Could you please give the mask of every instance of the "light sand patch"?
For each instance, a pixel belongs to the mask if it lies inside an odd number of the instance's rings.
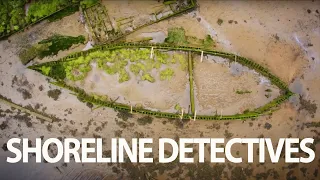
[[[246,72],[246,71],[239,73],[239,75],[233,75],[227,64],[220,64],[213,62],[213,60],[206,57],[200,63],[200,57],[196,56],[194,59],[195,64],[194,67],[194,71],[196,90],[196,98],[197,102],[196,109],[199,114],[214,114],[216,113],[226,115],[241,113],[247,109],[252,110],[269,102],[279,95],[279,89],[269,84],[263,83],[261,85],[259,75],[250,71]],[[271,90],[271,92],[266,92],[267,88]],[[249,91],[251,93],[241,93],[241,92]],[[266,95],[269,96],[267,99]]]

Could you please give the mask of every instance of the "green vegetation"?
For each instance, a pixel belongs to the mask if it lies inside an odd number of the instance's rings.
[[[24,65],[28,63],[35,58],[36,58],[41,51],[44,51],[48,49],[48,45],[46,44],[37,44],[35,45],[22,50],[19,54],[19,57],[21,61]]]
[[[119,82],[121,83],[129,80],[130,78],[129,74],[128,73],[125,69],[121,69],[119,72]]]
[[[180,111],[182,110],[182,106],[181,108],[180,104],[176,104],[174,108],[175,110]]]
[[[227,58],[234,62],[236,55],[235,54],[217,51],[191,47],[181,46],[173,46],[154,44],[142,44],[124,43],[120,44],[113,44],[96,47],[87,51],[75,53],[63,58],[59,61],[53,62],[49,62],[29,67],[29,68],[40,72],[44,74],[48,72],[48,68],[40,68],[44,66],[51,68],[49,75],[59,81],[52,83],[56,85],[74,92],[76,96],[86,102],[89,102],[95,105],[113,108],[116,110],[120,110],[131,111],[130,106],[118,103],[108,100],[97,99],[93,95],[89,95],[79,88],[70,86],[63,81],[59,80],[53,76],[53,70],[58,65],[63,67],[62,64],[73,60],[84,55],[85,58],[93,53],[100,52],[109,52],[116,51],[118,52],[122,50],[127,51],[125,48],[149,48],[153,47],[157,49],[182,51],[187,52],[191,51],[199,53],[202,51],[206,54]],[[219,116],[221,115],[197,115],[196,119],[203,120],[230,120],[254,118],[258,117],[262,114],[270,113],[278,107],[282,103],[294,94],[288,89],[286,84],[282,82],[279,78],[270,73],[267,69],[263,67],[251,60],[237,55],[237,62],[250,68],[255,70],[262,75],[269,78],[271,82],[281,89],[281,95],[270,102],[256,109],[247,111],[243,114],[227,115]],[[162,118],[168,118],[177,119],[180,115],[176,113],[168,113],[149,110],[135,106],[132,110],[133,113],[140,113],[149,116],[154,116]],[[193,114],[184,114],[182,118],[187,119],[193,118]],[[113,59],[103,58],[107,61],[116,61]],[[316,106],[312,106],[312,113],[315,110]],[[156,56],[149,62],[156,61]],[[143,67],[147,68],[148,67],[145,62]],[[172,59],[169,63],[177,61]],[[189,54],[189,62],[191,58],[191,54]],[[62,71],[62,75],[66,71]],[[190,90],[190,95],[193,93]],[[192,66],[188,67],[192,69]]]
[[[59,51],[63,51],[69,49],[72,45],[81,43],[84,44],[85,42],[85,37],[81,35],[81,36],[76,37],[59,35],[60,34],[57,34],[52,36],[47,39],[41,41],[37,44],[44,44],[48,46],[48,49],[43,51],[40,51],[38,55],[41,59],[47,56],[50,56],[57,55]]]
[[[26,21],[24,17],[24,6],[26,2],[26,0],[3,0],[1,1],[0,2],[0,37],[1,37],[7,34],[11,33],[11,31],[16,31],[22,28],[26,25]]]
[[[195,47],[199,47],[200,46],[206,49],[212,49],[215,44],[215,43],[211,37],[210,35],[206,35],[205,39],[199,39],[195,37],[191,36],[186,36],[185,34],[185,30],[181,27],[174,27],[176,28],[172,28],[168,29],[168,36],[165,40],[166,43],[176,45],[190,45]]]
[[[161,71],[160,74],[160,80],[163,80],[161,81],[166,80],[172,80],[170,79],[174,76],[174,72],[173,69],[169,68],[166,69]]]
[[[152,83],[156,81],[155,80],[149,73],[145,73],[142,77],[141,79],[144,81],[145,80],[146,80]]]
[[[203,41],[203,47],[206,49],[211,49],[214,45],[215,44],[213,40],[210,35],[207,35],[205,39]]]
[[[19,53],[19,57],[22,63],[26,64],[32,60],[37,57],[41,59],[47,56],[50,56],[57,55],[59,51],[61,51],[69,49],[72,45],[82,43],[86,42],[85,41],[85,37],[83,36],[74,37],[70,36],[57,35],[53,35],[47,39],[43,40],[37,44],[23,50]]]
[[[253,91],[245,90],[236,90],[236,93],[239,94],[247,94],[252,92]]]
[[[190,97],[191,111],[193,115],[195,112],[194,96],[194,89],[193,84],[194,86],[193,82],[194,84],[193,75],[193,62],[191,53],[189,50],[188,55],[188,65],[189,77],[190,93]]]
[[[70,1],[68,0],[43,0],[39,1],[35,1],[29,5],[28,13],[26,17],[26,21],[29,23],[33,23],[37,21],[42,18],[52,14],[57,11],[69,5]]]
[[[181,26],[180,28],[176,27],[174,28],[170,28],[168,31],[168,36],[165,40],[166,43],[178,45],[184,45],[188,44],[185,33],[185,31]]]
[[[168,5],[175,3],[177,0],[164,0],[163,4]]]
[[[89,8],[95,5],[100,1],[98,0],[83,0],[80,2],[80,6],[85,9],[88,8]]]
[[[150,58],[150,49],[139,49],[135,50],[131,49],[120,49],[122,50],[100,51],[96,51],[88,54],[84,57],[82,56],[63,63],[61,63],[65,70],[67,79],[74,81],[82,80],[87,74],[91,70],[90,63],[92,61],[96,62],[99,68],[105,72],[110,75],[118,75],[119,83],[125,82],[131,79],[128,71],[126,70],[126,66],[130,65],[129,66],[128,70],[138,77],[143,81],[155,82],[155,78],[150,74],[153,69],[159,69],[162,64],[168,65],[177,63],[177,61],[172,59],[176,58],[180,62],[187,61],[183,57],[183,55],[176,55],[171,57],[169,54],[156,50],[154,50],[154,57]],[[173,69],[168,68],[159,73],[161,80],[170,80],[174,74]],[[38,69],[43,72],[42,73],[46,74],[42,69]],[[181,66],[185,66],[185,63],[181,65]]]
[[[70,15],[79,10],[80,3],[86,6],[92,4],[93,1],[99,1],[97,0],[84,0],[83,2],[80,0],[36,0],[32,1],[28,0],[0,0],[0,38],[10,35],[25,28],[30,25],[32,25],[44,19],[49,18],[49,21],[54,21],[62,18],[66,16]],[[28,6],[28,10],[25,9],[26,6]]]
[[[73,14],[78,11],[79,11],[79,6],[78,4],[74,4],[74,5],[66,7],[66,8],[58,12],[53,14],[52,16],[48,17],[48,19],[51,23],[52,22],[62,19],[62,18]]]

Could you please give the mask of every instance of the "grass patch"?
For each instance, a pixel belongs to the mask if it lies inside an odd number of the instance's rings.
[[[163,80],[161,81],[166,80],[172,80],[170,79],[174,76],[174,72],[173,69],[169,68],[166,69],[161,71],[160,74],[160,80]]]
[[[181,27],[176,27],[174,28],[170,28],[168,31],[168,36],[165,40],[166,43],[180,45],[184,45],[188,44],[187,39],[185,35],[185,30]]]
[[[47,56],[50,56],[57,55],[59,51],[63,51],[69,49],[72,45],[82,43],[82,45],[85,41],[85,37],[83,36],[74,37],[70,36],[65,36],[56,34],[52,36],[47,39],[41,41],[37,44],[30,46],[25,49],[24,49],[19,53],[19,57],[22,63],[26,64],[35,58],[38,57],[41,59]]]
[[[82,44],[85,43],[85,37],[81,35],[81,36],[74,37],[70,36],[65,36],[57,34],[52,36],[47,39],[41,41],[37,44],[44,44],[48,45],[48,49],[44,50],[45,51],[40,51],[38,55],[41,59],[47,56],[50,56],[57,55],[59,51],[63,51],[69,49],[72,45],[82,43]]]
[[[147,73],[143,75],[141,79],[141,80],[145,81],[145,80],[150,82],[153,83],[155,82],[154,76],[153,78],[149,73]]]
[[[237,90],[236,93],[239,94],[248,94],[252,92],[253,91],[245,90]]]
[[[80,2],[80,6],[85,9],[89,8],[95,5],[100,1],[98,0],[83,0]]]
[[[180,104],[176,104],[174,108],[175,110],[180,111],[182,110],[182,106],[181,108]]]
[[[61,11],[58,12],[54,14],[47,19],[51,22],[53,22],[59,20],[65,17],[73,14],[78,11],[79,11],[79,5],[72,5],[74,6],[70,6],[66,8]]]
[[[203,46],[205,49],[209,49],[214,48],[212,47],[216,44],[215,43],[211,37],[210,35],[207,35],[205,39],[203,41]]]

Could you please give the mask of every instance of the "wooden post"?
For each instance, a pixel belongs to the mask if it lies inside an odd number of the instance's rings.
[[[203,51],[201,51],[201,63],[203,60]]]
[[[131,115],[133,113],[133,109],[131,104]]]
[[[182,108],[181,121],[183,118],[183,114],[184,112]]]
[[[152,60],[153,56],[153,48],[152,46],[151,51],[150,57]]]
[[[195,122],[196,118],[196,112],[198,111],[195,111],[194,120]]]

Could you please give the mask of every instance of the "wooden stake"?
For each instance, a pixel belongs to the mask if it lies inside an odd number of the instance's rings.
[[[201,63],[203,60],[203,51],[201,51]]]
[[[133,113],[133,109],[131,104],[131,115]]]
[[[181,119],[183,119],[183,114],[184,112],[182,108],[182,110]]]
[[[196,118],[196,112],[198,111],[195,111],[194,120],[195,122]]]
[[[153,56],[153,48],[152,46],[151,51],[150,57],[152,60]]]

